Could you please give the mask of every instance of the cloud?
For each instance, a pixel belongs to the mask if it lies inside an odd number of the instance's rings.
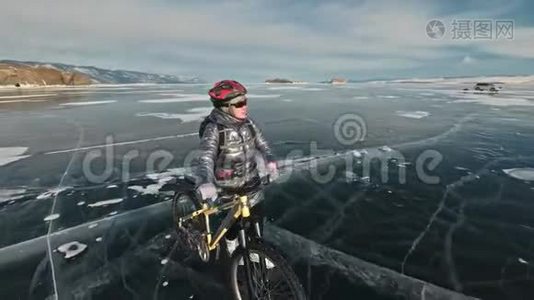
[[[484,5],[485,11],[478,6],[455,15],[439,15],[443,8],[420,1],[412,1],[400,3],[380,1],[364,1],[356,3],[338,2],[321,2],[253,1],[249,2],[233,1],[175,3],[166,1],[114,0],[74,1],[70,0],[38,1],[21,0],[5,3],[0,14],[0,37],[3,41],[0,54],[7,58],[44,60],[171,73],[199,74],[205,78],[244,74],[259,78],[264,74],[286,73],[310,77],[334,73],[340,73],[355,76],[377,71],[393,74],[401,74],[447,61],[452,62],[482,52],[511,57],[534,58],[534,28],[517,28],[515,41],[462,42],[445,39],[437,41],[426,37],[425,28],[428,21],[437,18],[450,20],[456,17],[472,14],[490,17],[515,5],[505,6],[506,2],[496,2],[491,5]]]

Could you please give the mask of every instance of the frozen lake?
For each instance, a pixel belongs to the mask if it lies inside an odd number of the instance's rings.
[[[319,244],[416,278],[483,299],[516,299],[522,295],[534,295],[532,275],[534,223],[534,85],[511,85],[495,96],[462,91],[469,84],[421,83],[363,83],[337,86],[315,84],[287,85],[248,84],[250,113],[271,143],[285,174],[282,181],[268,188],[266,203],[270,223]],[[208,85],[136,85],[69,88],[0,89],[0,281],[0,299],[24,298],[41,299],[57,292],[61,298],[131,298],[185,299],[210,288],[196,286],[195,281],[206,276],[202,271],[185,268],[177,258],[171,263],[154,263],[171,256],[173,241],[169,205],[170,194],[163,188],[169,180],[188,171],[189,162],[198,144],[198,125],[211,109],[207,94]],[[326,267],[314,267],[307,277],[305,263],[296,261],[295,266],[305,287],[313,287],[311,293],[327,299],[347,297],[363,290],[360,285]],[[81,244],[79,257],[69,262],[60,246],[73,241]],[[363,289],[370,299],[390,299]],[[355,125],[344,128],[344,120]]]

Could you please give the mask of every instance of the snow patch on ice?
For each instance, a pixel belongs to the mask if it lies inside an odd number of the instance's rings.
[[[21,195],[25,193],[26,191],[26,189],[0,189],[0,203],[13,200],[13,198]]]
[[[534,181],[534,168],[514,168],[510,169],[503,169],[503,172],[511,177],[521,180],[530,181]]]
[[[369,99],[369,97],[367,96],[354,96],[353,99],[360,100]]]
[[[100,242],[104,239],[102,237],[98,237],[94,240],[97,242]]]
[[[188,168],[170,168],[163,172],[157,173],[151,173],[146,175],[146,177],[152,180],[157,181],[157,183],[150,184],[145,187],[138,185],[133,185],[128,187],[128,189],[134,190],[140,193],[145,195],[150,194],[155,195],[159,193],[159,191],[165,184],[179,176],[183,176],[191,170]]]
[[[430,113],[425,111],[396,111],[396,113],[399,117],[400,116],[408,118],[419,119],[424,118],[430,116]]]
[[[0,166],[3,166],[16,161],[19,160],[29,157],[31,155],[21,155],[24,153],[29,149],[26,147],[0,147]]]
[[[93,203],[87,205],[90,207],[96,207],[107,206],[112,204],[116,204],[121,202],[125,199],[121,198],[115,198],[117,199],[112,199],[100,201]]]
[[[98,225],[98,223],[93,223],[89,225],[88,228],[91,229],[96,228]]]
[[[72,102],[62,103],[59,105],[64,106],[83,106],[94,105],[107,104],[116,102],[116,100],[108,100],[104,101],[95,101],[77,102]]]
[[[85,201],[79,201],[77,204],[77,206],[83,206],[85,203]]]
[[[59,246],[57,249],[60,252],[64,254],[64,259],[69,259],[79,255],[87,249],[87,245],[84,244],[77,241],[73,241]]]
[[[518,258],[518,262],[522,263],[523,264],[527,264],[529,263],[525,260],[521,258]]]
[[[162,259],[160,263],[163,265],[167,264],[169,260],[165,258],[166,259]]]
[[[71,189],[71,187],[58,187],[60,188],[55,188],[42,193],[35,198],[38,200],[39,200],[56,197],[56,196],[65,191]]]
[[[59,214],[55,213],[57,214],[52,214],[47,216],[42,220],[46,221],[50,221],[58,219],[60,216],[60,214]]]
[[[393,151],[393,149],[386,145],[384,146],[382,146],[378,148],[381,151],[385,152],[389,152]]]
[[[191,122],[201,120],[212,111],[213,107],[197,107],[199,108],[194,108],[187,110],[185,114],[183,113],[137,113],[136,116],[139,117],[143,117],[147,116],[156,117],[162,119],[179,119],[183,122]]]

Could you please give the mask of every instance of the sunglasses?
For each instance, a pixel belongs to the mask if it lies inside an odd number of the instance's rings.
[[[221,105],[227,107],[232,106],[236,108],[241,108],[247,105],[247,99],[245,99],[245,100],[237,102],[237,103],[229,104],[225,104]]]

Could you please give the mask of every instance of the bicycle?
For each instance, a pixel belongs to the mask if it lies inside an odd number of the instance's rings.
[[[198,200],[197,196],[190,187],[192,183],[190,181],[188,190],[177,191],[173,199],[173,214],[178,236],[185,244],[187,249],[197,253],[202,262],[209,263],[212,252],[217,252],[216,259],[218,259],[221,251],[220,242],[233,224],[238,224],[238,246],[229,258],[227,273],[228,281],[235,299],[293,299],[297,300],[306,299],[304,290],[296,275],[286,261],[282,254],[263,240],[261,227],[258,221],[251,217],[251,206],[248,198],[245,193],[236,193],[218,198],[220,204],[212,207]],[[210,217],[226,211],[229,211],[213,235],[210,226]]]

